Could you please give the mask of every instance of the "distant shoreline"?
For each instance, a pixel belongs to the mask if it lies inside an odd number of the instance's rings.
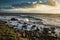
[[[60,15],[60,14],[52,14],[44,13],[46,14],[42,13],[0,13],[0,16],[15,16],[26,15]]]

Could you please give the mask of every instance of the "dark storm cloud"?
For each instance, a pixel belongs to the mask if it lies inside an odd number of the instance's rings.
[[[3,6],[1,7],[8,6],[14,4],[20,3],[23,2],[33,2],[38,0],[0,0],[0,7]],[[40,0],[44,2],[47,0]]]

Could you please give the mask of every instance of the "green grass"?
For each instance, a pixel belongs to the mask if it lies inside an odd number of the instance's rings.
[[[26,40],[26,38],[22,38],[20,34],[18,33],[20,32],[18,32],[12,28],[10,28],[10,27],[6,25],[1,22],[0,23],[0,40]]]

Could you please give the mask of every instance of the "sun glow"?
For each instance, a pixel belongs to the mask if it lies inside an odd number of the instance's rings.
[[[56,7],[54,7],[46,5],[40,5],[36,6],[37,11],[38,10],[46,11],[49,10],[47,11],[52,10]]]
[[[55,13],[60,14],[60,4],[55,5],[57,6],[53,6],[45,5],[38,5],[36,6],[36,10],[40,11],[42,13],[48,13],[57,14]]]
[[[43,4],[38,4],[34,5],[33,4],[34,8],[19,8],[7,9],[1,9],[1,12],[14,13],[41,13],[54,14],[60,14],[60,2],[59,4],[58,1],[56,6],[52,6]]]

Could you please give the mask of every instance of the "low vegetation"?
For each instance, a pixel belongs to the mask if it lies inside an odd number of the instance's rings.
[[[0,21],[0,40],[23,40],[27,38],[22,38],[19,33],[20,32],[18,32],[12,28],[11,28],[3,23],[4,22]]]
[[[28,31],[26,30],[22,32],[22,30],[15,29],[12,27],[7,26],[9,25],[5,25],[3,21],[0,21],[0,40],[60,40],[60,37],[57,37],[56,33],[54,32],[55,28],[52,28],[51,33],[48,33],[49,29],[48,28],[44,28],[42,32],[39,32],[39,29],[38,29],[34,31]],[[53,35],[52,36],[52,34],[53,34]]]

